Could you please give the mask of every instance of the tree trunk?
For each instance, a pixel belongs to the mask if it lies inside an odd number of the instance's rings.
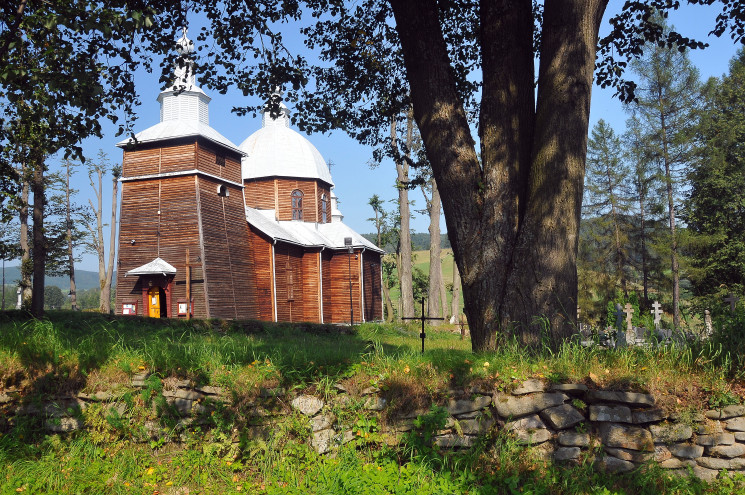
[[[73,311],[77,309],[76,286],[75,279],[75,272],[72,233],[71,206],[70,195],[71,197],[70,182],[70,162],[66,162],[65,190],[66,200],[66,231],[67,249],[69,268],[70,294],[71,308]]]
[[[550,2],[545,6],[537,106],[534,102],[532,5],[530,1],[482,1],[480,39],[484,74],[480,118],[481,164],[478,159],[463,106],[455,89],[455,81],[440,27],[437,3],[390,0],[401,42],[415,115],[442,198],[449,234],[463,282],[465,305],[475,352],[496,348],[498,332],[518,331],[524,343],[538,344],[542,327],[534,318],[542,316],[550,343],[555,346],[572,332],[576,318],[577,283],[576,262],[591,91],[598,29],[607,0],[563,1]]]
[[[385,280],[383,280],[382,287],[386,310],[385,321],[389,323],[393,321],[393,317],[394,313],[392,302],[390,296],[390,290]],[[382,262],[381,265],[382,268]]]
[[[613,220],[616,257],[616,263],[617,277],[620,277],[622,289],[625,298],[628,298],[628,289],[624,269],[624,259],[623,248],[620,237],[620,229],[617,209],[616,204],[616,198],[613,192],[613,182],[610,174],[610,170],[606,167],[607,174],[608,188],[610,198],[611,214]]]
[[[673,305],[673,327],[676,329],[680,328],[680,313],[679,309],[680,299],[679,269],[675,211],[674,203],[673,182],[671,171],[671,162],[668,149],[668,145],[666,121],[661,91],[661,86],[658,93],[658,98],[660,113],[660,121],[662,134],[661,138],[662,142],[663,159],[665,170],[665,181],[668,203],[668,216],[671,239],[671,262]]]
[[[43,159],[34,159],[33,179],[31,185],[31,191],[33,195],[33,282],[31,305],[31,314],[38,319],[44,315],[44,297],[46,250],[44,228],[44,205],[45,201],[44,180],[44,166]]]
[[[105,282],[101,292],[101,303],[100,308],[101,312],[107,314],[111,312],[111,286],[112,284],[116,245],[116,220],[117,216],[116,212],[118,197],[118,175],[115,173],[112,180],[112,205],[110,229],[109,256],[107,269],[105,273]]]
[[[441,299],[442,290],[444,286],[442,277],[441,254],[440,213],[441,209],[440,205],[441,201],[439,192],[435,181],[431,179],[432,196],[429,200],[423,187],[422,190],[430,219],[429,231],[430,235],[430,259],[429,276],[427,317],[436,318],[442,317],[446,309]],[[433,326],[438,324],[437,319],[430,322]]]
[[[458,321],[460,317],[460,302],[461,280],[459,271],[454,257],[453,262],[453,285],[451,307],[451,314],[456,317]]]
[[[646,195],[643,189],[640,189],[640,196],[639,200],[640,204],[640,224],[641,246],[642,268],[643,294],[644,308],[649,308],[648,288],[649,276],[647,262],[646,239],[646,214],[645,207]],[[643,183],[641,187],[644,187]]]
[[[412,257],[410,227],[410,213],[407,187],[409,183],[408,171],[409,167],[405,160],[396,159],[397,185],[399,196],[400,228],[399,241],[400,245],[399,256],[399,275],[401,310],[401,317],[414,317],[414,311],[412,268]],[[391,125],[391,137],[393,149],[397,149],[396,121],[392,118]],[[407,120],[411,127],[411,116]],[[407,137],[407,141],[412,140]],[[411,144],[407,142],[407,146]]]
[[[31,277],[33,269],[31,262],[31,248],[29,240],[29,226],[28,222],[29,198],[30,187],[27,168],[24,166],[21,172],[23,179],[21,193],[21,206],[19,212],[20,231],[21,263],[20,272],[21,276],[20,285],[22,292],[22,307],[25,309],[30,309],[31,297]]]

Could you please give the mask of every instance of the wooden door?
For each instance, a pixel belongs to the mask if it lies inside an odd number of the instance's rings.
[[[153,287],[148,290],[148,316],[155,318],[160,318],[161,314],[161,292],[159,287]]]

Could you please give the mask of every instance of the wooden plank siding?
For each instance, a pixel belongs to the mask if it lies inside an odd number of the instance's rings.
[[[272,240],[264,234],[249,226],[248,242],[255,273],[256,290],[258,309],[258,319],[265,321],[274,321],[274,302],[272,268]]]
[[[326,223],[331,222],[331,207],[330,190],[329,186],[324,183],[319,181],[317,191],[317,217],[319,223],[323,223],[323,206],[321,198],[324,193],[326,196]]]
[[[228,196],[218,196],[217,188],[220,182],[202,176],[198,177],[200,211],[202,228],[202,237],[210,313],[210,317],[229,318],[258,318],[253,266],[248,245],[248,226],[246,221],[241,188],[228,185]]]
[[[364,297],[363,302],[365,321],[369,321],[382,320],[381,258],[379,253],[370,251],[364,251],[362,263],[363,271]]]
[[[332,310],[332,289],[331,266],[331,261],[334,255],[334,251],[327,249],[321,252],[322,267],[321,265],[322,290],[323,312],[323,322],[330,323],[336,322],[333,318],[334,314]]]
[[[302,286],[303,308],[303,321],[312,322],[321,322],[321,298],[320,293],[321,289],[320,282],[319,249],[307,249],[303,251],[302,264]]]
[[[281,242],[275,244],[275,275],[276,287],[277,321],[284,322],[293,322],[304,321],[303,275],[302,266],[303,251],[301,247]]]
[[[192,259],[192,296],[194,303],[194,317],[208,318],[204,295],[204,274],[201,264],[195,262],[200,246],[199,235],[195,177],[188,176],[171,178],[166,181],[155,179],[122,183],[122,195],[117,272],[116,313],[120,314],[123,303],[136,302],[138,315],[146,315],[142,302],[142,288],[140,277],[125,277],[126,272],[160,257],[175,267],[177,271],[174,279],[171,306],[167,310],[167,316],[177,316],[177,304],[180,299],[186,299],[185,275],[185,250],[190,248]]]
[[[274,179],[263,180],[259,180],[245,181],[244,186],[245,186],[244,193],[246,206],[258,209],[276,209],[275,202],[275,198]]]
[[[361,250],[356,250],[351,256],[345,251],[338,250],[333,252],[329,265],[330,285],[324,284],[324,291],[329,290],[331,295],[329,303],[331,310],[331,319],[327,322],[338,323],[350,323],[350,280],[351,278],[352,291],[353,321],[358,322],[362,321],[361,313],[359,255]],[[326,306],[326,299],[323,304]]]
[[[160,168],[158,173],[169,173],[196,169],[195,153],[197,144],[192,142],[187,144],[161,147]]]
[[[241,163],[240,156],[232,152],[223,149],[218,151],[216,147],[207,142],[199,141],[197,148],[197,169],[218,177],[241,184],[242,180]],[[217,156],[224,159],[224,165],[217,164]]]
[[[303,192],[303,221],[308,222],[317,222],[318,207],[316,206],[320,199],[315,198],[316,189],[315,184],[316,180],[308,179],[277,178],[277,216],[279,221],[288,221],[292,220],[292,206],[291,195],[294,190],[298,189]]]

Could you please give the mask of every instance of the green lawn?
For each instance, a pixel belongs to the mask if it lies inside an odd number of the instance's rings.
[[[242,444],[239,452],[230,450],[230,436],[239,427],[242,413],[262,389],[281,387],[291,394],[306,392],[332,401],[341,382],[352,393],[374,385],[393,403],[438,404],[450,397],[453,389],[468,389],[473,383],[502,390],[531,377],[552,381],[576,381],[600,387],[623,387],[652,393],[664,406],[687,411],[708,408],[713,400],[739,400],[740,382],[723,379],[737,371],[703,349],[687,349],[598,351],[567,344],[557,350],[529,350],[509,340],[495,352],[476,355],[470,352],[470,342],[445,329],[427,328],[426,352],[421,354],[418,326],[366,324],[349,328],[327,325],[296,325],[249,322],[152,320],[143,318],[101,316],[93,313],[50,312],[45,320],[32,320],[18,312],[0,313],[0,393],[15,389],[28,403],[59,395],[117,389],[129,391],[131,374],[145,370],[163,379],[180,378],[223,387],[233,399],[204,426],[188,430],[179,444],[137,443],[118,431],[118,420],[95,408],[85,412],[89,431],[65,435],[44,434],[32,420],[9,422],[0,410],[0,494],[31,493],[135,493],[139,494],[248,493],[476,493],[743,493],[743,475],[711,485],[674,477],[656,468],[617,477],[595,473],[588,462],[568,468],[543,463],[502,435],[490,436],[472,450],[441,452],[412,437],[395,446],[385,443],[374,416],[361,409],[349,411],[363,435],[332,457],[318,455],[307,444],[308,427],[292,414],[276,426],[270,439]],[[127,392],[143,419],[157,420],[144,397]]]

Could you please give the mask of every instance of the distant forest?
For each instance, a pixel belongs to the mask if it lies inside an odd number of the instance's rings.
[[[430,237],[429,233],[411,233],[412,245],[412,249],[415,251],[426,250],[430,250]],[[447,233],[443,233],[441,239],[441,247],[448,250],[451,246]],[[377,244],[377,234],[373,233],[363,234],[361,235],[374,244]],[[389,244],[381,247],[387,252],[394,252],[397,246]]]

